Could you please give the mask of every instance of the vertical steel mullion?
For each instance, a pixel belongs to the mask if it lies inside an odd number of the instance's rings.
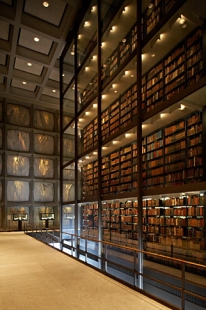
[[[60,99],[60,244],[62,244],[62,239],[63,221],[63,205],[62,207],[63,199],[63,57],[60,57]]]
[[[107,244],[105,244],[105,271],[107,274],[108,269],[107,271]]]
[[[185,310],[185,263],[182,263],[181,268],[182,273],[181,271],[182,280],[181,278],[182,286],[182,296],[181,300],[182,298],[182,303],[181,307],[183,307],[180,309]]]
[[[85,240],[85,261],[87,264],[87,239],[83,239]]]
[[[137,264],[137,255],[136,251],[132,252],[134,253],[134,274],[133,285],[136,286],[137,284],[136,277],[137,279],[137,272],[136,268]]]
[[[75,79],[74,95],[75,101],[74,99],[75,105],[75,126],[74,130],[75,138],[75,142],[74,140],[75,145],[74,156],[75,156],[74,160],[75,164],[75,235],[78,235],[78,189],[78,168],[77,164],[78,150],[78,130],[77,126],[78,122],[77,116],[78,112],[78,99],[77,86],[78,82],[77,71],[77,64],[78,66],[77,60],[78,62],[77,55],[77,27],[75,32],[74,39],[74,44],[75,48],[74,59],[74,65]],[[78,256],[78,237],[75,237],[75,244],[76,252],[75,250],[76,256],[77,258]]]
[[[137,9],[136,13],[137,25],[137,47],[136,52],[137,50],[136,56],[137,66],[136,70],[137,82],[137,156],[138,174],[137,172],[138,184],[137,194],[138,202],[138,249],[143,251],[143,238],[142,215],[142,160],[142,98],[141,94],[142,78],[142,61],[141,57],[142,51],[141,26],[142,1],[137,1]],[[138,287],[143,290],[143,277],[139,275],[143,273],[143,253],[139,252],[138,254]]]
[[[102,146],[101,122],[101,93],[102,89],[101,74],[101,30],[102,32],[101,25],[102,25],[101,18],[101,0],[97,0],[97,47],[98,51],[97,56],[98,54],[97,60],[97,64],[98,86],[97,98],[98,106],[98,110],[97,108],[98,114],[98,166],[98,240],[102,241],[102,205],[101,201],[102,193],[102,180],[101,176],[102,158],[101,150]],[[102,242],[100,242],[98,244],[99,269],[102,269]]]

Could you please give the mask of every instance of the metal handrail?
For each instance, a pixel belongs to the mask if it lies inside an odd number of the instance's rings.
[[[73,241],[76,239],[76,241],[81,239],[85,240],[85,251],[84,249],[85,257],[85,262],[88,263],[87,258],[88,254],[92,255],[88,251],[88,241],[93,242],[104,245],[105,251],[104,257],[100,256],[97,254],[92,254],[98,259],[103,261],[105,267],[103,271],[107,274],[107,264],[110,263],[130,271],[134,273],[134,277],[138,275],[166,286],[175,289],[179,291],[181,295],[182,305],[180,309],[185,309],[185,296],[186,294],[200,299],[206,302],[206,297],[193,292],[189,291],[185,288],[185,269],[186,265],[195,268],[201,268],[206,271],[206,265],[188,261],[181,259],[164,255],[162,254],[150,252],[144,250],[140,250],[135,248],[107,241],[101,241],[95,238],[87,237],[80,235],[74,234],[67,232],[60,232],[64,235],[67,235],[71,237],[71,245],[68,247],[74,251],[80,251],[77,244],[78,243]],[[108,259],[108,247],[112,247],[131,252],[133,253],[134,261],[134,267],[136,260],[136,255],[140,253],[144,254],[144,255],[156,257],[156,258],[168,260],[181,266],[181,277],[173,276],[177,278],[181,281],[181,285],[179,287],[161,280],[137,271],[135,266],[133,270],[132,268],[124,266],[116,262],[112,261]],[[36,227],[31,229],[36,232],[39,231],[41,235],[46,232],[46,243],[48,243],[48,236],[53,240],[53,247],[55,241],[60,242],[60,251],[65,247],[64,241],[69,240],[63,237],[62,242],[59,237],[53,234],[56,231],[61,231],[45,228]],[[135,289],[138,289],[136,285],[134,279],[134,285]],[[162,273],[167,274],[167,273],[161,271]]]

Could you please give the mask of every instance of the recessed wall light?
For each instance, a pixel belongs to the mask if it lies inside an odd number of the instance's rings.
[[[39,42],[40,39],[38,37],[34,37],[34,41],[37,42]]]
[[[49,7],[49,2],[44,1],[43,4],[43,5],[45,8]]]

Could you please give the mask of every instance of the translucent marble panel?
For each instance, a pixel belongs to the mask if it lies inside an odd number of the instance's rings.
[[[70,116],[63,116],[63,128],[70,122],[71,118]],[[60,131],[60,115],[58,118],[58,128]]]
[[[44,182],[45,183],[40,182],[36,182],[34,185],[34,201],[39,202],[50,202],[54,201],[54,185],[52,183],[48,183]]]
[[[54,137],[52,136],[40,134],[35,134],[34,137],[34,149],[36,153],[47,154],[52,155],[54,152]]]
[[[7,137],[7,145],[8,149],[12,150],[21,151],[29,151],[30,145],[30,137],[28,132],[24,132],[19,130],[8,130]]]
[[[29,182],[21,181],[8,181],[7,184],[7,200],[9,201],[18,202],[29,201]]]
[[[0,127],[0,148],[2,148],[2,129]]]
[[[35,128],[41,129],[44,130],[53,131],[54,129],[54,117],[53,113],[48,112],[39,110],[35,110],[34,115],[34,124]]]
[[[35,158],[34,161],[34,175],[35,177],[48,178],[53,178],[54,174],[54,161],[50,159],[40,158]]]
[[[2,155],[0,153],[0,174],[2,174]]]
[[[68,169],[64,169],[63,172],[63,179],[68,180],[74,180],[75,176],[74,170]]]
[[[75,197],[73,196],[75,196],[74,193],[74,185],[69,183],[64,183],[63,186],[63,202],[70,201],[74,201]]]
[[[70,138],[64,138],[63,141],[63,156],[66,157],[72,157],[73,159],[74,155],[74,140],[73,138],[69,139]]]
[[[19,105],[12,104],[8,104],[7,107],[7,117],[8,123],[15,125],[21,126],[25,126],[28,127],[30,123],[30,113],[29,108],[24,107]]]
[[[19,176],[29,176],[29,171],[30,167],[29,162],[29,158],[24,156],[14,155],[8,155],[7,158],[7,171],[8,175]]]

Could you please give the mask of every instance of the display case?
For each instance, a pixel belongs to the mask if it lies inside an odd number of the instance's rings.
[[[54,220],[54,213],[40,213],[39,215],[39,219],[42,220]]]
[[[28,213],[21,213],[19,214],[13,214],[12,216],[12,220],[15,221],[28,221]]]

